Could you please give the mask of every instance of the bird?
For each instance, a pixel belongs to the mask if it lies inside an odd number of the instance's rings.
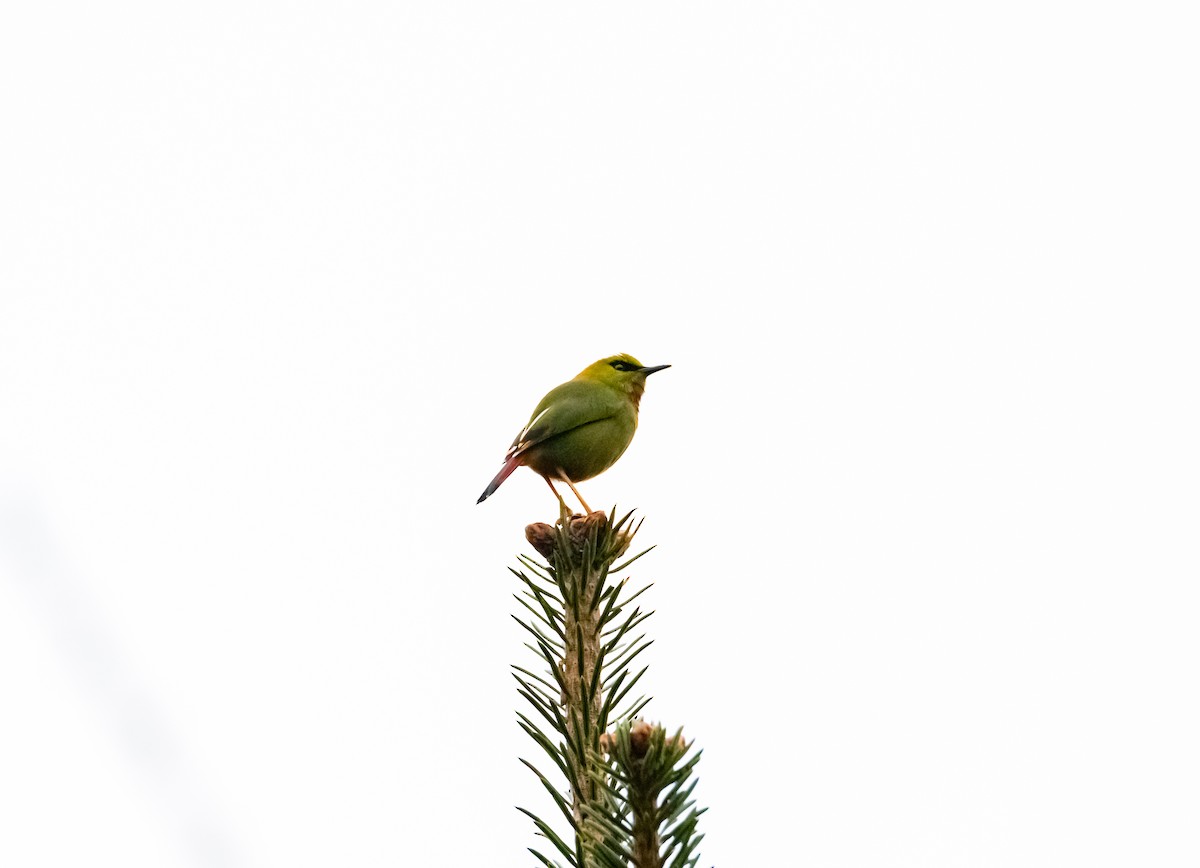
[[[543,477],[558,499],[564,514],[570,514],[569,509],[553,483],[561,480],[568,485],[589,515],[592,511],[573,483],[595,477],[613,465],[627,449],[637,428],[639,403],[650,375],[672,365],[645,366],[629,354],[618,354],[595,361],[572,379],[552,389],[535,408],[528,422],[516,437],[506,454],[503,466],[478,499],[479,504],[491,496],[518,466],[527,466]]]

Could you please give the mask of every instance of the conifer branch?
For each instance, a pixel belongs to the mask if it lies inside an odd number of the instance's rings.
[[[649,587],[628,591],[628,579],[613,580],[614,563],[625,554],[642,522],[631,523],[632,511],[618,520],[613,512],[567,517],[554,526],[538,523],[526,527],[526,538],[547,561],[544,566],[523,555],[519,561],[528,572],[510,568],[523,587],[515,597],[524,609],[523,617],[514,616],[534,641],[526,646],[546,664],[548,671],[541,675],[520,666],[512,667],[520,695],[538,712],[534,716],[518,714],[519,724],[566,779],[568,789],[563,793],[532,763],[522,760],[547,790],[574,836],[574,848],[539,817],[520,808],[572,868],[692,868],[697,860],[696,810],[690,796],[694,782],[684,785],[700,754],[684,759],[690,748],[679,733],[668,739],[663,729],[632,719],[649,701],[648,697],[627,698],[647,670],[631,671],[630,665],[651,643],[644,633],[632,634],[652,613],[630,604]],[[562,866],[537,850],[529,850],[542,866]],[[649,548],[620,564],[622,570],[647,553]],[[623,715],[614,713],[621,703],[628,703]]]

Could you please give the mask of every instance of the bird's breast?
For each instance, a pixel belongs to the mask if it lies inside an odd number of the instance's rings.
[[[526,452],[525,464],[544,476],[557,477],[561,471],[572,481],[586,480],[598,475],[617,461],[630,444],[637,425],[636,414],[617,416],[588,423],[542,442]]]

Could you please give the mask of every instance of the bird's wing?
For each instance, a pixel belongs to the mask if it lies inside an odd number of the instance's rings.
[[[549,392],[535,409],[529,421],[513,442],[505,458],[511,458],[544,441],[581,426],[617,415],[622,409],[622,396],[613,390],[595,383],[573,380],[559,386]]]

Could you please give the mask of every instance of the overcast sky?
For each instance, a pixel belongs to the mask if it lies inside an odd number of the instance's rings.
[[[580,487],[593,506],[639,508],[651,553],[632,573],[653,583],[648,715],[697,739],[705,866],[932,866],[1196,865],[1200,769],[1197,334],[1198,155],[1196,30],[1187,4],[961,3],[109,3],[10,4],[0,19],[0,858],[4,866],[525,866],[537,838],[514,804],[551,816],[555,808],[518,759],[539,753],[517,728],[510,664],[533,662],[510,615],[524,524],[557,514],[544,482],[521,469],[484,505],[474,503],[540,396],[594,360],[617,351],[672,368],[650,379],[635,442],[616,468]]]

